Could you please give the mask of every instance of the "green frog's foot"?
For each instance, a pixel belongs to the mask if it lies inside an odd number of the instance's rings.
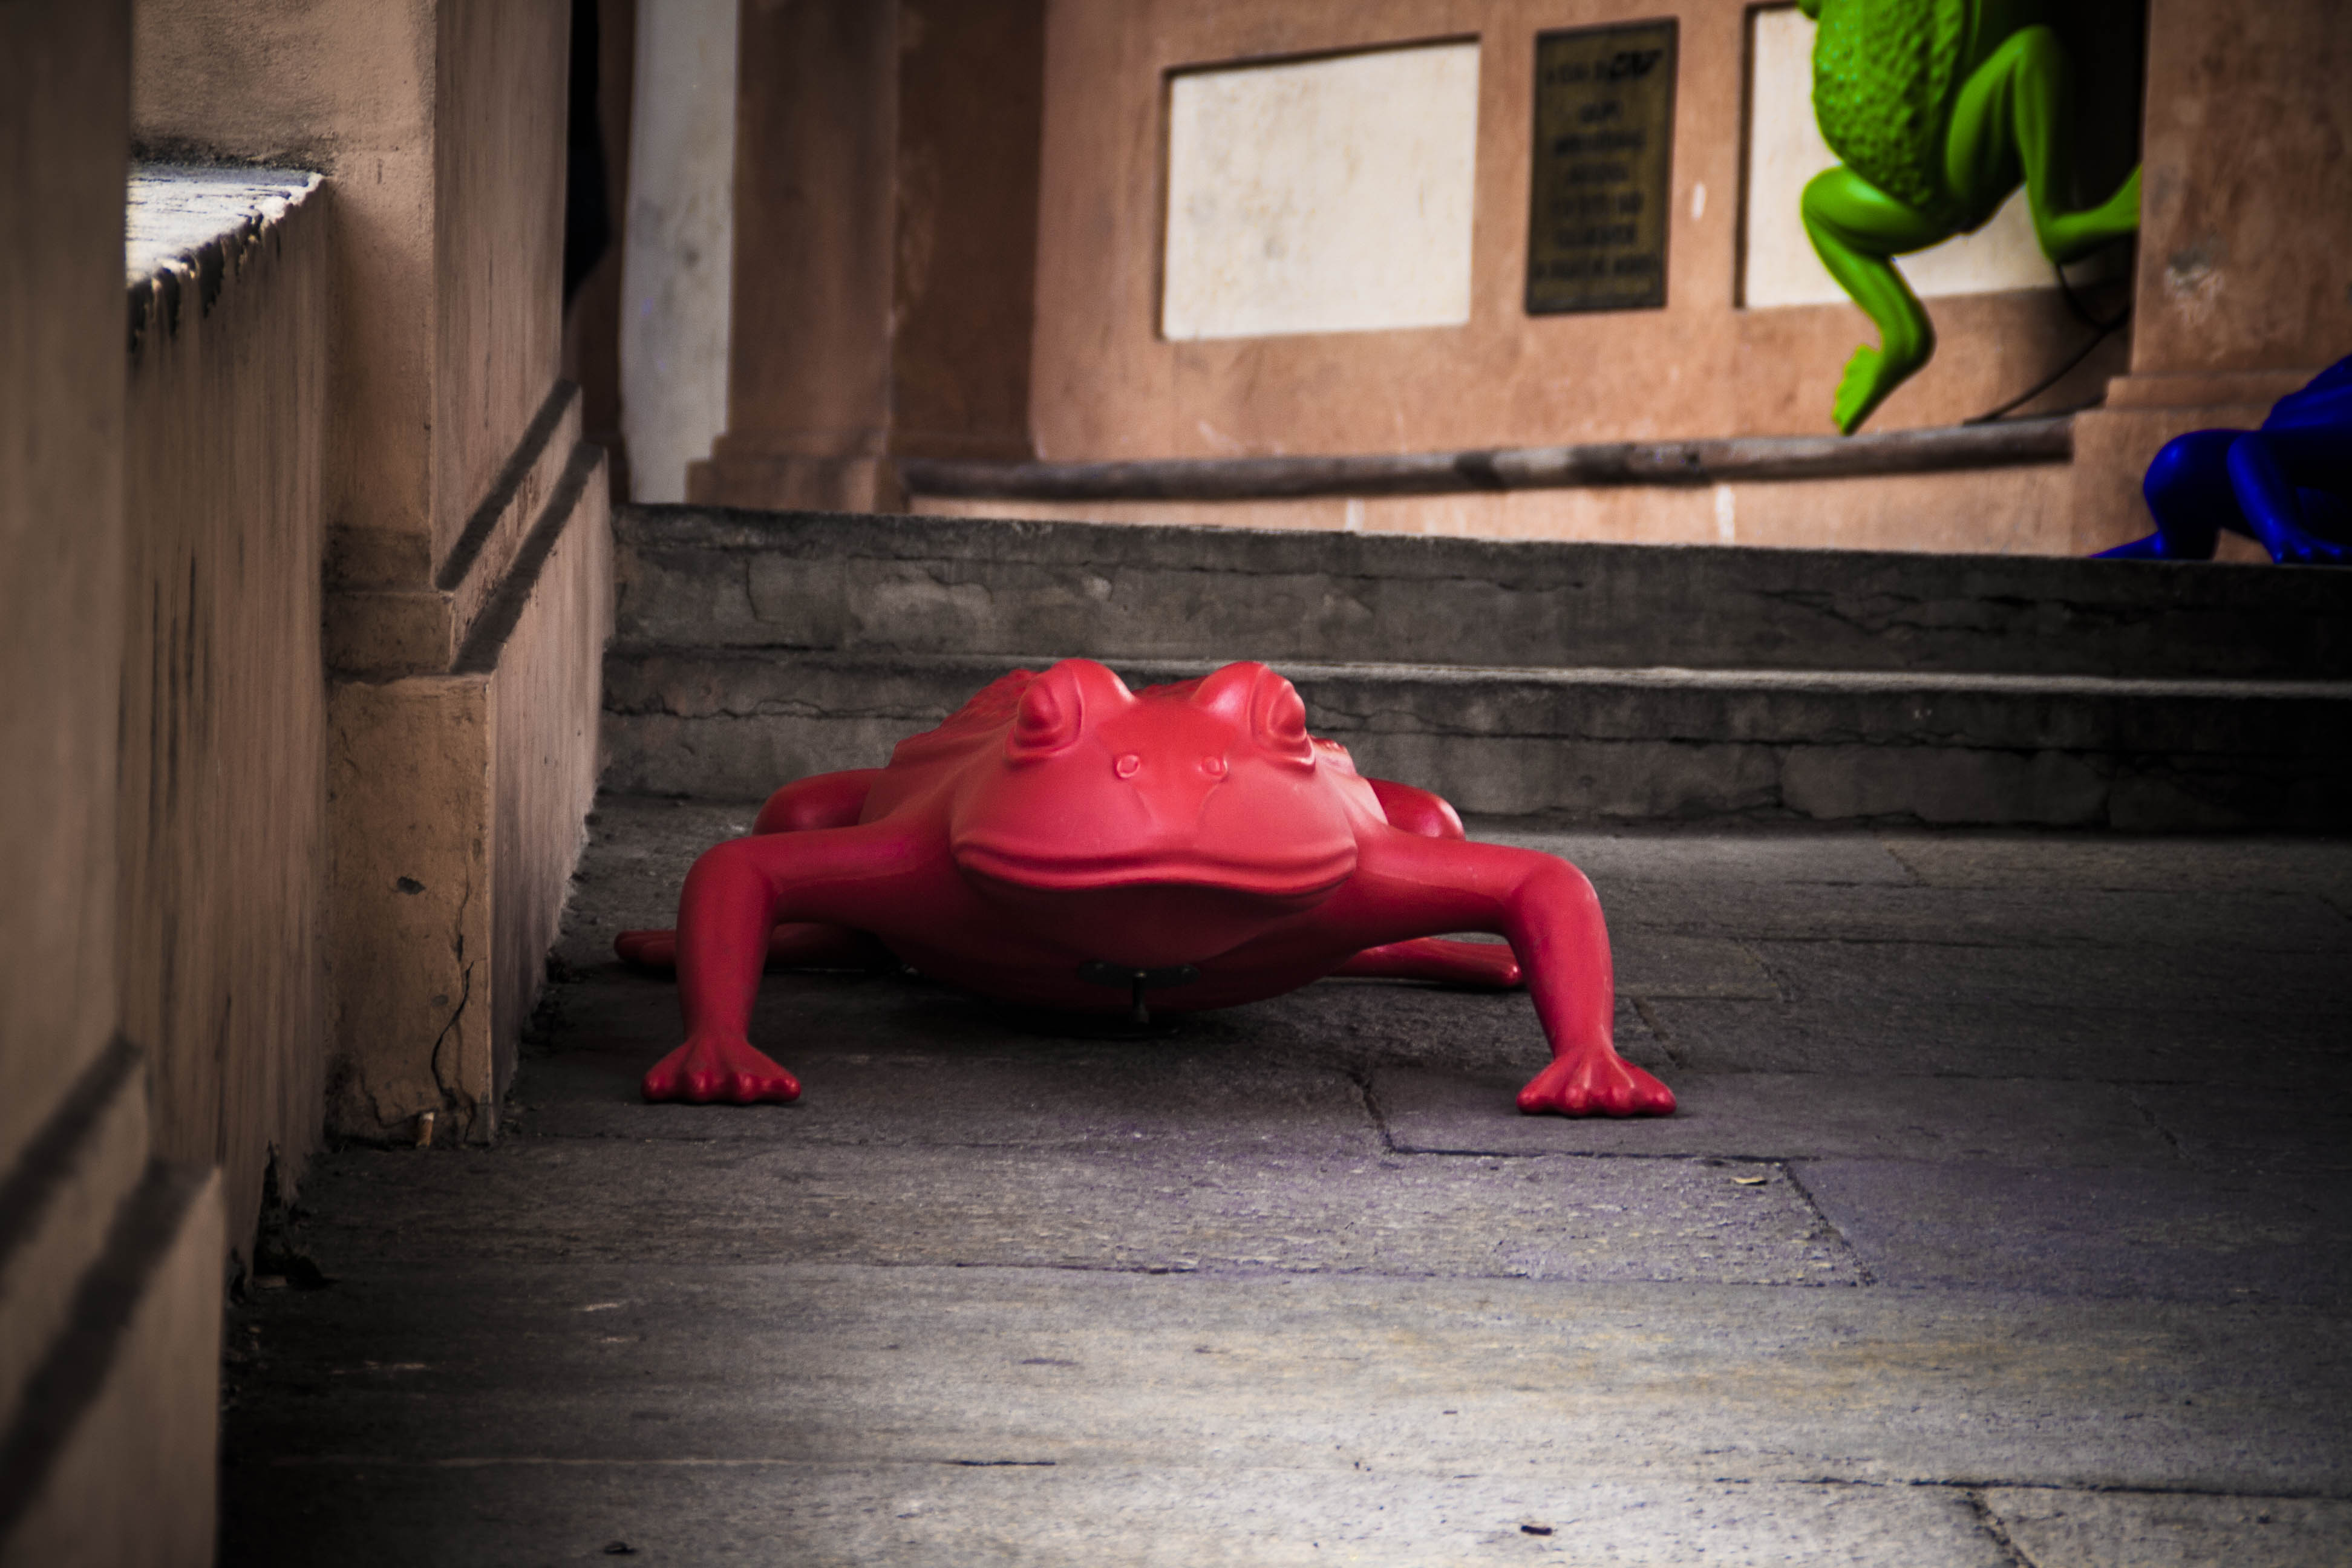
[[[2076,213],[2054,215],[2047,220],[2048,233],[2042,237],[2044,253],[2062,265],[2081,260],[2105,247],[2138,232],[2141,203],[2141,169],[2136,165],[2114,195],[2098,205]]]
[[[1841,434],[1852,435],[1893,391],[1918,367],[1915,364],[1895,364],[1880,350],[1866,345],[1857,349],[1848,362],[1833,401],[1833,419]]]
[[[2099,210],[2102,214],[2121,226],[2123,232],[2137,232],[2141,208],[2141,166],[2135,165],[2119,189]]]

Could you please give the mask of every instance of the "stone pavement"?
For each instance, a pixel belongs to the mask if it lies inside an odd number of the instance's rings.
[[[496,1148],[333,1152],[306,1184],[288,1279],[232,1313],[224,1563],[1441,1563],[2342,1564],[2352,1547],[2352,842],[1915,830],[1475,830],[1566,854],[1599,886],[1617,944],[1620,1046],[1676,1088],[1675,1119],[1613,1124],[1519,1118],[1510,1095],[1545,1057],[1526,998],[1345,981],[1137,1037],[1014,1016],[903,975],[771,975],[755,1035],[804,1079],[799,1105],[750,1110],[644,1106],[635,1079],[677,1037],[673,987],[607,963],[614,929],[666,923],[692,853],[748,823],[753,808],[608,798],[598,812],[549,1001]],[[301,1289],[303,1254],[333,1282]]]

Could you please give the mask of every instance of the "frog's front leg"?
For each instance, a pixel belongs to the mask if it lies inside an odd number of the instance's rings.
[[[793,1076],[748,1042],[748,1027],[773,931],[782,921],[814,921],[866,930],[890,923],[890,915],[940,898],[954,874],[940,856],[924,853],[903,827],[887,824],[757,836],[722,843],[698,858],[681,893],[676,954],[687,1040],[646,1073],[642,1087],[648,1100],[789,1102],[801,1092]]]
[[[1849,168],[1839,164],[1812,178],[1803,192],[1800,208],[1808,237],[1827,270],[1879,330],[1880,346],[1861,345],[1849,360],[1833,400],[1832,417],[1841,434],[1852,434],[1897,386],[1927,363],[1935,348],[1935,332],[1927,313],[1890,259],[1948,237],[1948,227],[1880,189]]]
[[[1517,1103],[1525,1112],[1614,1116],[1670,1114],[1675,1104],[1673,1093],[1651,1074],[1622,1058],[1613,1048],[1613,979],[1607,931],[1596,894],[1580,871],[1555,856],[1489,844],[1435,840],[1398,831],[1369,836],[1361,847],[1356,874],[1326,910],[1332,926],[1363,935],[1363,946],[1450,931],[1483,931],[1504,936],[1511,944],[1553,1054],[1553,1060],[1521,1090]]]

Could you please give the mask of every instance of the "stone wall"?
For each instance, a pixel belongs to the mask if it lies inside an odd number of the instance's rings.
[[[123,169],[127,141],[130,15],[124,0],[26,0],[0,13],[0,938],[13,978],[0,988],[0,1563],[208,1563],[212,1559],[222,1243],[218,1183],[210,1172],[152,1159],[143,1043],[126,1037],[118,978],[117,792],[124,596]]]
[[[527,584],[519,579],[512,591],[514,620],[499,643],[485,642],[474,663],[488,669],[494,736],[491,879],[499,894],[492,927],[490,1033],[495,1082],[502,1087],[513,1080],[517,1046],[555,942],[573,868],[586,842],[585,821],[599,785],[603,655],[613,631],[613,548],[605,476],[593,447],[582,447],[571,479],[579,499],[561,513],[566,520]]]
[[[152,1053],[156,1143],[169,1157],[223,1168],[232,1247],[247,1261],[268,1163],[278,1160],[286,1196],[318,1142],[325,1026],[324,674],[320,658],[322,504],[330,260],[325,195],[313,175],[148,168],[134,176],[131,201],[131,318],[126,479],[127,554],[119,828],[121,1026]]]
[[[596,785],[602,647],[611,630],[611,551],[601,453],[574,441],[571,461],[474,641],[446,674],[336,681],[331,694],[328,789],[333,829],[335,1060],[327,1105],[331,1124],[349,1136],[487,1141],[496,1133],[499,1095],[512,1076],[519,1030],[535,999]]]
[[[433,0],[306,0],[284,6],[236,0],[142,0],[134,5],[132,128],[141,145],[153,154],[261,161],[342,175],[333,212],[333,296],[365,306],[334,312],[331,357],[333,391],[325,476],[331,568],[340,582],[376,583],[427,574],[436,408],[432,397],[436,306],[433,115],[437,62]]]
[[[599,456],[582,441],[579,389],[558,378],[569,9],[561,0],[311,0],[292,7],[239,0],[141,4],[133,121],[142,142],[238,159],[290,160],[324,170],[334,194],[324,637],[332,1036],[329,1127],[346,1137],[407,1139],[439,1130],[486,1138],[541,968],[519,956],[560,907],[594,772],[597,661],[572,645],[600,636],[609,614],[603,494],[583,500]],[[575,662],[568,685],[543,673],[543,659]],[[502,704],[501,687],[533,694]]]
[[[562,335],[562,262],[570,5],[558,0],[436,0],[432,149],[435,211],[430,238],[435,261],[431,542],[436,574],[458,547],[463,528],[520,446],[556,378]]]

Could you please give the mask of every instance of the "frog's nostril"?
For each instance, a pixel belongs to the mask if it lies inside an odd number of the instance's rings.
[[[1142,760],[1139,754],[1130,752],[1119,755],[1115,761],[1114,769],[1117,776],[1123,779],[1132,777],[1141,767]]]
[[[1213,778],[1223,777],[1228,768],[1224,757],[1214,755],[1202,757],[1202,764],[1203,771]]]

